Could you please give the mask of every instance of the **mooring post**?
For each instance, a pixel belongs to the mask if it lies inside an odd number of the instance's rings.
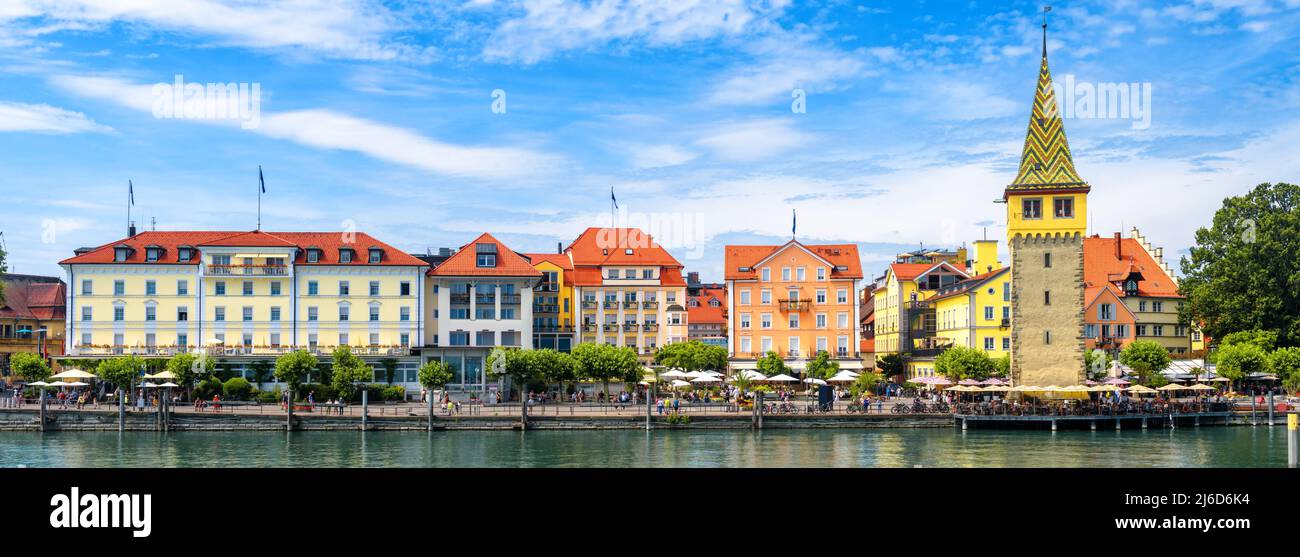
[[[1275,408],[1274,399],[1274,394],[1271,390],[1268,394],[1268,424],[1271,428],[1274,424],[1274,412]]]
[[[1288,468],[1297,468],[1298,453],[1300,455],[1300,445],[1298,445],[1298,418],[1296,413],[1291,413],[1287,415],[1287,424]]]
[[[1257,414],[1257,406],[1256,401],[1255,394],[1252,390],[1251,397],[1251,425],[1253,426],[1257,425],[1256,412]]]
[[[645,425],[646,431],[650,431],[652,428],[652,417],[654,397],[651,391],[652,385],[648,384],[646,390],[646,415]],[[570,406],[572,414],[572,405],[571,408]]]
[[[961,429],[962,431],[966,431],[968,429],[967,418],[963,417],[961,420]]]
[[[1051,423],[1051,431],[1055,432],[1056,430],[1057,432],[1057,420],[1052,418]]]
[[[125,395],[119,386],[117,400],[118,404],[119,422],[119,433],[124,432],[125,412],[125,400],[124,402]]]
[[[287,411],[286,432],[291,432],[293,429],[293,414],[294,398],[292,390],[286,390],[286,405]]]
[[[361,431],[366,431],[368,422],[368,389],[362,389],[362,404],[361,427]]]
[[[46,428],[46,404],[45,387],[41,387],[39,391],[40,402],[39,403],[39,418],[40,422],[39,426],[39,430],[43,432]],[[21,396],[20,392],[17,396]]]
[[[425,398],[426,398],[428,424],[427,425],[427,432],[433,432],[433,420],[434,416],[433,411],[433,400],[434,396],[432,390],[426,390]]]
[[[1121,423],[1121,419],[1117,417],[1115,420],[1115,430],[1119,432],[1122,428]]]
[[[1144,416],[1141,420],[1141,428],[1143,429],[1147,429],[1148,425],[1147,418]]]
[[[762,422],[763,420],[763,408],[765,393],[759,390],[756,397],[754,406],[755,418],[755,428],[761,430],[763,426]]]
[[[1096,431],[1097,429],[1097,424],[1095,419],[1094,419],[1090,421],[1090,425],[1091,431]]]

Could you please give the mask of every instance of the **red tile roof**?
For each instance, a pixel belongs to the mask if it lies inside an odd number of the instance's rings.
[[[140,233],[135,236],[93,248],[89,252],[63,260],[59,264],[182,264],[197,265],[202,256],[198,254],[187,263],[177,262],[177,247],[190,246],[202,251],[202,246],[217,247],[295,247],[299,249],[295,265],[369,265],[367,249],[374,247],[384,250],[383,261],[378,265],[428,267],[426,263],[364,233],[318,232],[251,232],[239,233],[227,231],[150,231]],[[157,246],[166,250],[161,261],[154,263],[147,263],[145,247]],[[118,246],[127,246],[133,250],[125,262],[114,262],[114,248]],[[350,247],[357,252],[351,263],[339,263],[339,248]],[[305,250],[309,247],[322,248],[321,259],[316,263],[307,263]]]
[[[688,313],[688,322],[692,324],[701,323],[726,324],[726,298],[725,287],[716,289],[701,289],[698,296],[689,296],[687,309]],[[709,304],[714,298],[720,304],[716,307]],[[698,305],[690,306],[691,299],[698,301]]]
[[[833,244],[811,245],[792,240],[785,245],[728,245],[724,247],[725,275],[726,280],[751,280],[757,277],[758,271],[755,266],[772,255],[792,245],[796,245],[808,250],[832,265],[830,279],[862,279],[863,275],[857,246],[853,244]],[[749,268],[749,271],[740,271],[741,267]],[[842,272],[837,267],[845,267]]]
[[[429,276],[498,276],[521,277],[540,277],[541,274],[528,259],[510,249],[490,234],[484,233],[474,240],[462,247],[447,260],[428,272]],[[480,244],[492,244],[496,246],[496,267],[478,267],[476,246]]]
[[[936,265],[933,263],[892,263],[890,267],[898,281],[914,280],[923,273]]]
[[[982,284],[999,275],[1010,270],[1010,267],[1004,267],[960,281],[944,290],[938,295],[931,298],[931,301],[937,301],[968,293],[973,289],[980,287]]]
[[[541,254],[533,253],[525,253],[524,256],[531,260],[532,264],[535,265],[543,261],[551,263],[566,271],[573,271],[573,266],[567,254],[563,254],[545,253]]]
[[[0,319],[40,320],[45,321],[65,319],[65,311],[66,287],[61,281],[51,282],[35,282],[18,279],[0,277],[5,282],[5,299],[0,304]]]
[[[1084,239],[1084,279],[1086,288],[1094,288],[1125,280],[1133,272],[1139,272],[1142,277],[1138,284],[1138,295],[1146,297],[1180,297],[1177,284],[1146,251],[1136,239],[1130,238],[1119,239],[1120,254],[1116,254],[1116,238],[1093,236]],[[1119,288],[1119,293],[1123,297],[1123,290]]]
[[[628,265],[682,267],[681,263],[672,256],[667,250],[655,243],[651,235],[635,228],[599,228],[593,227],[585,230],[565,251],[571,255],[575,266]]]

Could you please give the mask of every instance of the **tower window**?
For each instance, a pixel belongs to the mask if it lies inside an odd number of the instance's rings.
[[[1051,293],[1049,289],[1048,291],[1044,291],[1044,305],[1051,305]]]
[[[1051,343],[1051,331],[1044,331],[1044,344],[1050,345]]]
[[[1042,219],[1042,200],[1038,198],[1022,199],[1022,210],[1023,218],[1028,219]]]
[[[1044,253],[1044,268],[1052,268],[1052,255],[1049,251],[1048,253]]]
[[[1073,207],[1073,198],[1056,198],[1054,201],[1054,214],[1056,218],[1073,218],[1074,214]]]

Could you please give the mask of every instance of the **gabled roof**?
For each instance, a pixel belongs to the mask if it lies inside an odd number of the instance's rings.
[[[641,266],[657,266],[682,267],[681,263],[672,256],[667,250],[655,243],[652,236],[637,228],[605,228],[591,227],[586,230],[564,251],[571,256],[574,266],[628,265]]]
[[[5,285],[5,299],[0,304],[0,319],[59,320],[65,317],[66,288],[62,281],[47,282],[43,280],[38,282],[0,275],[0,279]]]
[[[1177,284],[1151,256],[1136,239],[1093,236],[1084,239],[1084,275],[1085,287],[1090,288],[1098,287],[1125,280],[1133,273],[1138,273],[1142,276],[1138,283],[1138,295],[1146,297],[1180,297]],[[1118,290],[1120,297],[1124,297],[1124,291]],[[1115,253],[1118,240],[1119,254]]]
[[[1123,292],[1110,283],[1104,285],[1085,288],[1085,319],[1094,320],[1097,314],[1091,311],[1104,294],[1109,292],[1117,302],[1124,297]],[[1136,316],[1130,311],[1126,305],[1122,303],[1118,303],[1119,311],[1121,311],[1132,319],[1136,320]]]
[[[1010,267],[1003,267],[992,271],[963,280],[951,286],[940,291],[940,293],[932,298],[931,301],[937,301],[969,293],[973,290],[979,288],[988,282],[1004,274],[1010,270]]]
[[[437,267],[428,272],[429,276],[464,276],[541,277],[541,272],[536,269],[530,261],[523,256],[511,250],[489,233],[483,233],[473,241],[463,246],[453,255]],[[495,245],[496,267],[477,267],[477,246],[482,244]]]
[[[534,266],[542,262],[548,262],[557,266],[566,271],[572,271],[574,267],[567,254],[541,253],[527,253],[522,254],[529,259]]]
[[[276,232],[186,231],[150,231],[140,233],[133,237],[108,243],[71,258],[61,261],[60,265],[94,264],[198,265],[202,254],[197,254],[187,262],[177,262],[177,248],[181,246],[197,247],[201,252],[204,247],[293,247],[298,249],[295,265],[336,266],[340,265],[359,266],[371,265],[363,254],[349,263],[339,263],[338,249],[348,247],[364,252],[366,247],[373,246],[385,250],[380,266],[408,266],[427,267],[426,263],[364,233],[318,232]],[[157,262],[147,262],[145,248],[152,245],[166,250],[166,255]],[[315,263],[307,263],[305,250],[308,246],[322,249],[321,259]],[[129,247],[132,251],[125,262],[114,262],[115,247]]]
[[[829,279],[862,279],[863,274],[856,244],[804,244],[794,239],[782,245],[728,245],[724,247],[725,279],[730,280],[752,280],[757,278],[759,266],[791,247],[802,250],[825,262],[830,270]],[[742,267],[748,268],[748,271],[740,271]],[[843,272],[837,269],[844,266]]]
[[[716,293],[704,294],[690,298],[698,299],[699,304],[693,307],[688,302],[687,309],[689,323],[694,324],[709,323],[714,324],[726,322],[726,304],[725,295],[720,296]],[[720,303],[718,306],[710,306],[709,301],[716,298]]]
[[[1044,29],[1044,45],[1031,116],[1017,176],[1006,189],[1007,193],[1018,191],[1032,191],[1058,189],[1088,189],[1087,185],[1080,177],[1074,167],[1060,112],[1056,102],[1048,62],[1046,46],[1046,29]]]
[[[919,263],[915,264],[901,263],[894,263],[890,265],[889,272],[893,273],[899,281],[913,281],[920,277],[940,268],[945,268],[962,276],[969,278],[968,274],[955,266],[945,261],[935,263]]]

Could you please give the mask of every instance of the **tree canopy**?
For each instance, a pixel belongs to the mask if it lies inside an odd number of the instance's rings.
[[[769,377],[780,374],[788,374],[790,369],[778,353],[774,351],[767,351],[756,363],[757,368],[760,372]]]
[[[1289,347],[1276,350],[1270,356],[1270,367],[1273,373],[1277,374],[1289,391],[1300,390],[1300,347]]]
[[[274,377],[279,381],[286,383],[290,390],[297,390],[309,373],[315,370],[319,362],[315,356],[306,350],[299,350],[284,354],[277,358],[275,365]]]
[[[902,356],[897,353],[890,353],[879,358],[877,362],[877,369],[885,378],[902,377],[906,375],[906,363]]]
[[[1182,318],[1201,325],[1205,333],[1218,340],[1236,332],[1257,330],[1274,331],[1279,346],[1300,346],[1300,241],[1300,186],[1284,183],[1263,183],[1244,195],[1225,199],[1221,208],[1214,215],[1211,227],[1198,229],[1189,256],[1182,258],[1181,293],[1188,298],[1182,307]]]
[[[1216,373],[1233,381],[1238,381],[1253,373],[1266,373],[1269,369],[1270,363],[1268,353],[1257,345],[1245,343],[1220,347],[1217,351]]]
[[[342,400],[350,401],[354,399],[359,390],[362,383],[373,380],[374,371],[372,367],[353,354],[349,346],[340,346],[333,351],[332,360],[331,385]]]
[[[806,377],[827,380],[834,376],[839,370],[839,363],[834,361],[830,358],[830,354],[826,351],[820,351],[814,358],[807,363],[806,372]]]
[[[102,361],[95,370],[95,374],[103,380],[115,385],[121,390],[129,389],[133,380],[139,377],[145,366],[144,360],[136,355],[115,357]]]
[[[698,340],[693,340],[685,343],[671,343],[660,346],[656,352],[654,363],[671,368],[678,368],[688,371],[702,371],[706,370],[719,371],[725,369],[727,362],[727,351],[724,347],[706,344]]]
[[[936,372],[954,381],[959,381],[965,379],[975,379],[980,380],[987,379],[995,369],[996,365],[983,350],[961,346],[955,346],[946,350],[937,356],[935,360],[935,368]]]
[[[204,355],[197,355],[189,353],[180,353],[167,360],[165,369],[170,372],[176,377],[175,382],[187,390],[197,380],[206,378],[214,373],[215,360]]]
[[[13,373],[29,382],[46,381],[52,373],[50,366],[40,355],[33,353],[18,353],[13,355],[10,361],[10,367]]]
[[[453,379],[453,366],[446,362],[438,360],[431,360],[420,367],[418,374],[418,379],[421,385],[432,391],[441,389]]]
[[[1151,386],[1152,374],[1158,374],[1167,368],[1172,360],[1167,349],[1155,341],[1138,340],[1131,343],[1121,351],[1120,360],[1122,364],[1132,369],[1138,376],[1139,382]]]
[[[606,396],[609,396],[609,382],[617,380],[627,383],[636,383],[641,379],[642,367],[633,348],[627,347],[618,347],[595,343],[583,343],[573,348],[572,356],[577,362],[580,376],[603,383]]]

